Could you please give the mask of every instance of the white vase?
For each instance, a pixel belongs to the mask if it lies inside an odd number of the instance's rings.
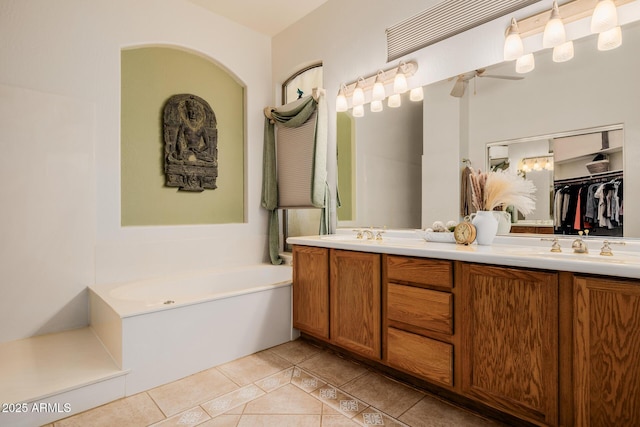
[[[495,217],[497,219],[498,223],[497,235],[504,235],[509,233],[511,228],[511,216],[508,212],[504,211],[492,211],[492,213]]]
[[[498,221],[491,211],[479,211],[471,215],[472,219],[472,223],[476,228],[476,240],[479,245],[491,245],[497,233],[498,227]]]

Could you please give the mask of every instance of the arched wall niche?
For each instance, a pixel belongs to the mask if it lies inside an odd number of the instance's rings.
[[[246,223],[246,87],[239,77],[217,61],[200,52],[180,46],[152,44],[128,46],[121,50],[121,226],[153,226]],[[170,96],[185,93],[196,95],[208,103],[216,116],[218,163],[217,188],[197,192],[180,190],[165,185],[164,164],[163,109]]]

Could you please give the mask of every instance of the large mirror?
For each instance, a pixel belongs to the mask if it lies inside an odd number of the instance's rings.
[[[536,137],[551,138],[587,130],[616,126],[623,128],[622,146],[618,159],[624,170],[624,211],[627,218],[635,218],[640,212],[640,202],[633,197],[640,186],[640,168],[631,166],[640,163],[640,86],[637,81],[637,71],[640,67],[640,57],[637,53],[640,43],[640,23],[636,22],[623,26],[623,46],[610,51],[597,51],[595,35],[575,40],[575,58],[565,63],[553,63],[550,49],[536,52],[536,70],[522,76],[522,80],[489,78],[485,75],[517,76],[514,62],[503,63],[487,68],[484,75],[468,79],[462,97],[452,97],[450,93],[455,84],[455,78],[439,82],[425,87],[423,144],[425,156],[422,165],[422,194],[434,194],[433,200],[423,196],[421,203],[421,224],[411,224],[404,227],[417,228],[427,226],[435,219],[446,220],[451,216],[459,217],[459,174],[462,158],[469,158],[475,168],[485,169],[490,162],[488,145],[516,141],[520,144],[535,143]],[[629,220],[624,225],[624,237],[640,237],[640,222]],[[540,217],[530,219],[534,221],[549,221],[550,207],[542,204],[537,210]],[[376,170],[380,179],[392,179],[396,171],[384,167]],[[548,189],[549,198],[543,195],[538,200],[551,203],[552,182],[540,182],[540,187]],[[366,151],[370,141],[361,141],[357,132],[354,142],[355,147]],[[356,193],[363,184],[357,172],[345,179],[355,179],[354,186]],[[390,225],[394,221],[381,219],[371,223],[364,223],[356,225]],[[359,205],[360,201],[356,195],[353,208],[357,212],[367,208]],[[338,226],[350,226],[353,222],[339,220]],[[547,146],[548,154],[548,143],[538,140],[537,145]],[[345,178],[339,168],[339,183]],[[399,126],[390,125],[390,131],[397,130]],[[385,204],[382,196],[378,202]]]
[[[511,233],[570,234],[585,232],[599,236],[623,236],[624,217],[622,213],[624,172],[623,149],[623,127],[621,124],[548,135],[544,135],[514,140],[487,144],[487,170],[501,169],[512,171],[532,182],[536,188],[536,210],[528,215],[511,211]]]
[[[367,112],[364,117],[356,118],[349,113],[338,113],[337,129],[338,181],[340,201],[341,205],[338,209],[339,226],[362,227],[421,228],[421,206],[422,178],[421,165],[423,138],[422,102],[410,102],[408,93],[403,95],[400,107],[386,108],[383,112],[373,113]]]

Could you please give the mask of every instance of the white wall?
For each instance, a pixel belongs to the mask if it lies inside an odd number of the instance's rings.
[[[386,46],[385,29],[439,2],[437,1],[378,1],[373,8],[370,2],[363,0],[330,0],[315,11],[273,38],[273,94],[285,79],[301,66],[320,60],[324,62],[324,80],[329,108],[329,152],[335,153],[335,99],[340,83],[352,83],[360,76],[372,75],[379,69],[388,69],[399,61],[386,65]],[[484,151],[472,145],[473,134],[468,128],[467,105],[468,99],[454,100],[458,105],[443,101],[448,110],[456,109],[460,117],[446,118],[447,131],[426,129],[423,165],[423,226],[435,220],[443,220],[459,216],[459,176],[462,157],[471,157],[475,164],[485,165]],[[409,79],[409,86],[428,85],[462,73],[502,62],[504,33],[512,16],[519,20],[550,8],[548,2],[538,2],[533,5],[408,55],[400,59],[417,61],[419,65],[418,73]],[[640,2],[633,2],[619,8],[621,24],[640,19]],[[588,33],[588,22],[584,20],[567,26],[568,37],[582,37]],[[540,50],[541,34],[525,40],[525,48],[532,51]],[[429,138],[429,134],[441,134],[445,136],[442,143]],[[330,164],[329,173],[330,182],[335,176],[335,166]],[[425,124],[428,119],[429,104],[425,104]],[[458,129],[450,125],[459,119]],[[427,86],[425,96],[432,89]],[[637,139],[637,134],[626,135]],[[453,84],[445,81],[442,85]]]
[[[266,260],[266,216],[260,207],[263,107],[272,104],[271,79],[271,39],[215,15],[186,0],[120,0],[98,1],[70,0],[3,0],[0,4],[0,129],[1,164],[0,177],[4,184],[0,194],[0,254],[3,260],[0,275],[0,342],[87,325],[86,285],[123,280],[222,265],[258,263]],[[120,49],[146,44],[171,45],[197,52],[224,66],[246,86],[247,183],[246,224],[167,227],[120,227]]]

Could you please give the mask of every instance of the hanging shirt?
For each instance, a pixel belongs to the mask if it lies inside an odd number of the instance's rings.
[[[582,187],[578,189],[576,204],[576,208],[574,217],[573,226],[574,230],[582,230],[582,206],[581,199],[582,191]]]

